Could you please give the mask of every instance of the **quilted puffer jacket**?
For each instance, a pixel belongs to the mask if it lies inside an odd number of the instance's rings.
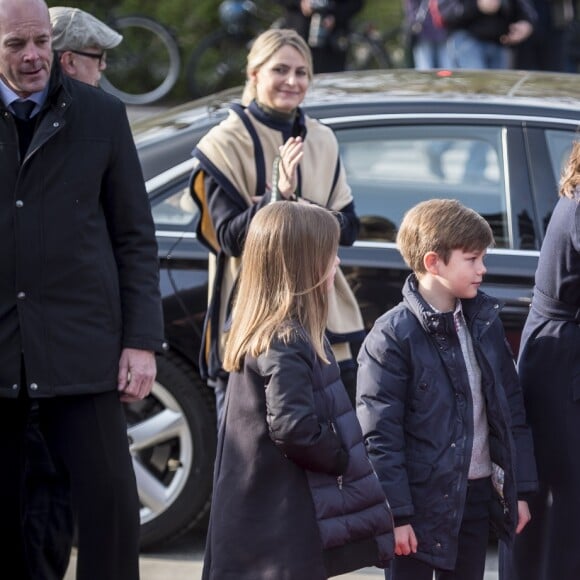
[[[335,363],[325,364],[318,359],[308,341],[299,332],[290,343],[275,342],[268,351],[256,358],[247,357],[242,372],[231,374],[227,390],[224,419],[218,439],[213,498],[203,578],[225,580],[297,579],[319,580],[367,566],[386,567],[394,552],[393,525],[389,507],[365,450],[360,427]]]

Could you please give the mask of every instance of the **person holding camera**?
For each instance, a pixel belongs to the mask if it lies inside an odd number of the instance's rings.
[[[353,17],[363,8],[363,0],[281,0],[277,2],[285,8],[285,14],[282,20],[282,27],[295,29],[308,43],[312,53],[314,73],[337,72],[345,70],[348,44],[348,37]]]

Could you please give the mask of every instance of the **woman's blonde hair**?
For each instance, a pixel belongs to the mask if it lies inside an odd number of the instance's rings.
[[[250,223],[242,258],[242,266],[232,314],[232,324],[225,346],[224,369],[229,372],[241,370],[245,355],[257,356],[267,350],[274,338],[289,340],[297,324],[305,330],[317,354],[325,363],[329,362],[324,350],[324,338],[328,309],[328,292],[327,281],[334,265],[340,234],[338,221],[331,211],[321,207],[286,201],[280,201],[260,209]]]
[[[282,28],[278,29],[269,29],[258,36],[254,41],[247,57],[246,76],[246,82],[242,98],[242,104],[247,105],[256,98],[256,86],[252,79],[252,73],[256,72],[278,52],[283,46],[290,46],[297,50],[302,56],[306,63],[308,78],[312,80],[313,72],[312,57],[310,49],[305,41],[295,30]]]
[[[560,182],[559,195],[563,197],[574,198],[575,189],[580,185],[580,141],[575,141],[562,174]]]

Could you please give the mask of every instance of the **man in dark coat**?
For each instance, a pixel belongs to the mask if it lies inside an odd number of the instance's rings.
[[[62,76],[58,63],[53,63],[48,9],[43,0],[0,0],[0,180],[3,194],[0,198],[0,449],[4,467],[0,485],[1,496],[9,499],[0,519],[4,565],[15,571],[14,578],[38,578],[34,561],[27,557],[22,530],[22,487],[26,457],[25,434],[33,402],[37,403],[39,424],[56,467],[70,485],[78,533],[78,579],[107,578],[138,579],[139,501],[126,436],[126,426],[121,403],[140,400],[149,394],[155,375],[155,352],[162,349],[162,321],[154,227],[141,171],[123,103],[95,88]]]

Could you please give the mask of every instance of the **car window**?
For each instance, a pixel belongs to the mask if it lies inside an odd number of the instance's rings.
[[[152,204],[152,212],[155,225],[157,229],[164,228],[172,229],[175,228],[181,228],[191,225],[196,218],[198,213],[198,209],[189,192],[189,187],[184,187],[160,200],[155,200]]]
[[[580,139],[580,135],[569,131],[555,130],[545,130],[546,142],[547,142],[551,165],[555,176],[559,179],[560,176],[570,153],[574,140]]]
[[[497,247],[509,247],[508,221],[503,156],[502,129],[498,127],[433,125],[429,126],[402,126],[376,127],[336,130],[349,183],[352,187],[356,210],[361,220],[360,240],[395,241],[396,234],[404,214],[413,205],[430,198],[455,198],[479,212],[492,225]]]

